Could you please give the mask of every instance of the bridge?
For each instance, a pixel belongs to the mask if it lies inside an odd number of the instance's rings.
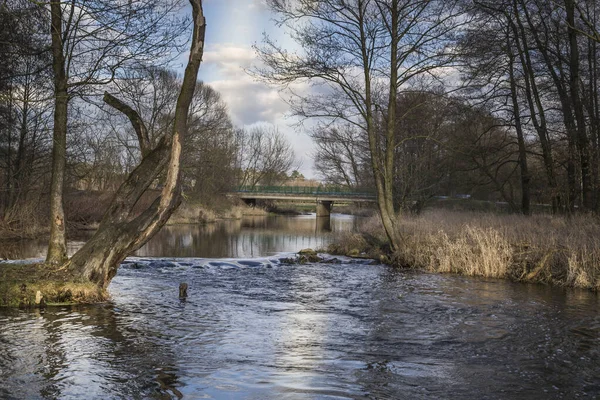
[[[315,201],[317,205],[317,216],[329,216],[334,202],[376,202],[376,196],[374,193],[365,191],[355,191],[349,188],[340,186],[318,186],[314,187],[294,186],[241,186],[235,191],[228,194],[237,197],[243,200],[248,204],[252,205],[256,204],[256,200],[279,200],[302,201]]]

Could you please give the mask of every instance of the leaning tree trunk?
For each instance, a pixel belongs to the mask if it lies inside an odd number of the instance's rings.
[[[133,109],[109,94],[105,94],[105,102],[125,114],[130,120],[138,136],[142,157],[140,164],[136,167],[117,191],[96,233],[66,264],[72,275],[79,278],[90,280],[102,287],[107,287],[124,258],[147,242],[166,222],[181,202],[181,164],[182,142],[186,136],[189,108],[192,100],[204,46],[205,23],[201,0],[189,0],[192,6],[194,27],[189,59],[175,110],[175,120],[172,134],[164,136],[155,147],[151,150],[146,128],[140,117]],[[137,216],[133,216],[133,208],[141,196],[165,167],[167,168],[164,186],[160,195],[150,207]]]

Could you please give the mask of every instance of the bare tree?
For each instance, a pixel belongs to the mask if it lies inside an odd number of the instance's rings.
[[[458,102],[447,97],[440,91],[417,90],[402,93],[398,96],[397,103],[396,142],[394,184],[394,192],[395,202],[405,209],[420,212],[428,200],[441,191],[444,184],[447,180],[448,174],[454,166],[448,153],[454,139],[453,130],[457,123],[456,113]]]
[[[218,93],[211,87],[199,81],[190,107],[188,136],[183,156],[184,184],[187,192],[208,199],[211,193],[221,193],[228,190],[234,185],[235,173],[236,144],[234,131],[226,105]],[[135,73],[122,80],[117,81],[115,91],[120,91],[120,96],[146,123],[150,142],[154,145],[172,129],[177,93],[182,83],[175,72],[157,68],[150,68],[145,71]],[[107,122],[111,129],[110,136],[123,145],[129,156],[137,161],[141,157],[138,146],[138,133],[130,127],[129,119],[121,112],[111,107],[107,107]]]
[[[165,57],[172,56],[171,52],[180,45],[180,35],[186,24],[179,21],[180,0],[170,0],[158,3],[150,0],[136,0],[125,2],[117,2],[106,0],[52,0],[50,4],[50,25],[54,90],[53,160],[50,205],[50,237],[46,261],[49,264],[62,264],[66,259],[66,243],[63,201],[63,191],[65,176],[68,112],[68,101],[75,96],[82,95],[95,86],[111,83],[125,68],[147,62],[158,62]]]
[[[210,86],[198,81],[198,86],[192,103],[190,115],[190,128],[188,144],[184,150],[184,171],[186,183],[190,192],[194,194],[196,198],[207,201],[211,200],[214,195],[229,191],[236,183],[236,160],[238,151],[235,131],[226,106],[219,93]]]
[[[471,99],[485,104],[487,108],[494,111],[498,122],[514,129],[519,149],[519,166],[521,201],[520,211],[526,215],[530,215],[530,176],[528,164],[529,147],[526,139],[527,129],[525,122],[529,114],[541,141],[548,174],[548,181],[555,186],[556,179],[545,119],[545,110],[540,103],[534,101],[533,94],[539,95],[535,71],[531,71],[526,64],[526,55],[522,48],[528,44],[522,40],[518,26],[518,17],[514,14],[512,0],[496,1],[475,1],[476,6],[470,10],[477,16],[472,21],[461,43],[461,49],[466,65],[463,71],[463,76],[470,83],[467,87]],[[496,128],[494,131],[503,137],[507,132]]]
[[[246,131],[242,131],[240,137],[239,153],[241,169],[239,183],[242,186],[253,188],[258,185],[275,185],[287,179],[288,174],[294,165],[295,157],[292,147],[282,134],[275,127],[259,126]]]
[[[320,117],[345,121],[364,131],[368,139],[371,166],[378,197],[379,212],[392,249],[397,249],[401,239],[396,223],[393,195],[394,156],[396,148],[396,100],[398,92],[416,78],[439,69],[449,61],[448,53],[451,36],[460,22],[458,1],[382,0],[359,0],[295,1],[273,0],[268,3],[281,17],[281,23],[286,25],[292,36],[303,49],[302,53],[290,53],[268,38],[258,52],[266,67],[257,71],[267,81],[284,86],[305,81],[322,88],[318,94],[297,95],[292,105],[295,114],[304,117]],[[382,121],[382,129],[378,128],[378,121]]]
[[[596,1],[576,0],[549,1],[535,0],[507,0],[499,1],[477,0],[475,10],[480,23],[474,25],[465,49],[487,49],[479,54],[480,76],[487,78],[486,88],[504,86],[503,91],[510,94],[509,101],[512,105],[511,120],[520,142],[521,171],[525,171],[524,158],[528,155],[532,160],[541,155],[547,179],[547,189],[552,201],[553,210],[565,209],[573,213],[576,206],[584,210],[599,209],[598,188],[600,184],[600,152],[598,147],[600,112],[598,97],[597,29],[599,12]],[[500,91],[486,91],[485,95],[487,103],[498,101]],[[535,132],[539,143],[527,142],[528,132]],[[527,173],[521,172],[522,186],[528,185]],[[496,114],[508,120],[505,110]]]
[[[119,264],[128,254],[141,246],[148,240],[164,225],[181,201],[181,177],[182,147],[188,131],[189,110],[193,97],[204,47],[205,23],[201,0],[190,0],[194,25],[189,58],[175,109],[173,128],[170,134],[163,136],[155,146],[151,145],[146,125],[137,112],[128,105],[112,95],[105,93],[104,101],[126,114],[138,135],[142,158],[140,162],[117,191],[94,236],[63,265],[76,278],[90,280],[101,287],[106,288],[117,271]],[[163,186],[159,197],[149,207],[138,215],[134,213],[134,207],[142,195],[165,169]]]
[[[325,181],[337,185],[344,185],[354,188],[366,187],[371,183],[370,174],[370,160],[368,156],[368,144],[363,131],[350,124],[328,125],[320,124],[309,134],[316,146],[316,150],[313,156],[315,168]]]
[[[3,3],[0,7],[0,58],[3,60],[0,67],[0,170],[3,172],[0,177],[0,193],[2,193],[0,204],[0,218],[6,223],[14,221],[17,215],[22,216],[24,209],[29,208],[29,198],[37,200],[41,197],[39,190],[41,186],[40,172],[48,168],[42,166],[46,160],[48,142],[47,130],[50,111],[47,100],[50,95],[49,87],[48,54],[44,51],[45,43],[37,33],[45,21],[38,7],[27,1],[17,0],[9,4]],[[38,191],[32,196],[28,195],[34,189]]]

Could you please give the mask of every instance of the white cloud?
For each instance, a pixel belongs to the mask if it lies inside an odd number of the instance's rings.
[[[237,46],[232,44],[217,44],[209,47],[209,49],[204,53],[203,60],[206,66],[213,68],[217,75],[225,79],[232,79],[230,78],[240,79],[248,75],[244,70],[248,68],[256,61],[256,56],[253,49],[246,47]]]
[[[254,51],[250,48],[243,47],[232,44],[218,44],[210,46],[214,48],[204,52],[203,58],[206,63],[214,63],[227,65],[235,62],[240,66],[246,66],[253,62],[256,57]]]
[[[257,63],[257,57],[252,49],[231,44],[216,44],[210,50],[205,52],[204,61],[207,67],[211,68],[217,78],[205,81],[219,92],[227,103],[235,123],[242,125],[248,125],[260,122],[274,123],[278,120],[282,120],[289,111],[289,107],[281,97],[278,90],[251,76],[245,71]],[[305,90],[308,86],[302,85],[297,85],[294,90],[299,91]]]
[[[263,122],[274,123],[279,119],[283,118],[288,109],[288,107],[279,96],[277,91],[262,84],[254,81],[250,78],[241,77],[237,79],[230,79],[208,82],[211,86],[219,92],[228,105],[230,112],[235,123],[241,125],[249,125],[258,122]]]
[[[227,104],[234,124],[245,127],[264,123],[273,124],[285,135],[294,149],[297,158],[301,163],[300,171],[307,177],[313,176],[313,162],[310,156],[313,150],[312,140],[304,133],[297,131],[291,126],[295,120],[288,118],[289,107],[283,99],[277,89],[257,80],[245,71],[259,62],[253,49],[248,44],[236,41],[234,42],[208,42],[203,58],[204,80],[221,94],[222,98]],[[294,91],[301,91],[308,90],[308,85],[303,84],[294,86]],[[261,0],[253,0],[249,6],[260,7],[265,7]]]
[[[269,8],[265,0],[250,0],[249,4],[248,5],[248,9],[253,10],[268,10]]]
[[[217,44],[204,54],[204,61],[215,73],[216,78],[206,82],[220,93],[229,106],[230,112],[235,123],[241,125],[249,125],[260,121],[273,123],[287,111],[287,106],[280,98],[276,90],[256,81],[244,71],[257,60],[254,51],[250,48],[228,44]]]

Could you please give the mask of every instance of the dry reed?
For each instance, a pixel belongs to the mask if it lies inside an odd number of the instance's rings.
[[[597,217],[581,215],[567,217],[546,215],[525,216],[436,210],[429,210],[419,216],[401,216],[399,225],[403,240],[398,251],[391,255],[395,264],[405,267],[421,269],[426,271],[510,279],[527,282],[538,282],[596,290],[600,290],[600,223]],[[380,251],[383,233],[377,218],[371,218],[361,231],[365,237],[378,238]],[[349,246],[362,244],[355,238],[351,241],[347,236],[342,239]],[[376,256],[378,249],[371,247],[367,252]]]

